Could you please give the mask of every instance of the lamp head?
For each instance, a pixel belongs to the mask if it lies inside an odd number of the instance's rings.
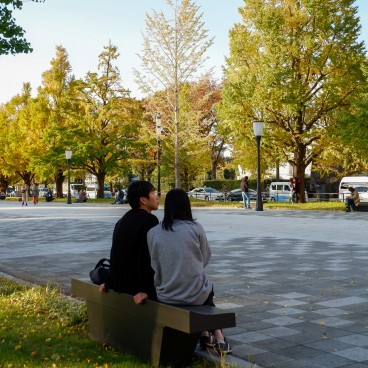
[[[262,136],[262,132],[264,123],[261,121],[255,121],[254,123],[253,121],[253,126],[254,134],[256,137],[261,136]]]
[[[66,158],[67,160],[71,159],[72,155],[72,151],[70,150],[66,150],[65,152]]]

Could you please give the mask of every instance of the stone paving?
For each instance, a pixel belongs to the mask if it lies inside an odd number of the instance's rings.
[[[368,304],[367,235],[368,213],[285,211],[266,210],[262,212],[239,209],[193,209],[194,215],[203,225],[211,245],[213,256],[207,272],[215,286],[215,303],[220,308],[232,310],[236,313],[237,327],[224,330],[233,347],[233,355],[226,358],[238,367],[322,368],[345,367],[353,368],[368,367]],[[89,271],[99,259],[109,255],[113,227],[120,216],[127,210],[127,206],[101,206],[89,204],[66,205],[57,203],[42,203],[37,207],[20,208],[19,204],[1,201],[0,206],[0,271],[21,279],[41,283],[52,282],[61,286],[67,293],[70,289],[70,277],[87,277]],[[162,209],[155,213],[162,219]]]

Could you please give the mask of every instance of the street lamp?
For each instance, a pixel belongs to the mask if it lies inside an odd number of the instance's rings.
[[[263,211],[263,205],[261,187],[261,179],[260,158],[260,145],[262,134],[263,126],[263,122],[259,121],[255,121],[257,122],[253,122],[253,128],[257,143],[257,194],[256,207],[256,211]]]
[[[71,204],[72,203],[71,200],[70,181],[70,162],[72,155],[72,151],[70,150],[66,150],[65,153],[68,165],[68,189],[67,200],[67,204]]]
[[[155,119],[156,131],[158,148],[157,157],[157,191],[159,198],[161,195],[161,166],[160,168],[161,162],[160,163],[161,157],[161,137],[162,131],[161,118],[161,114],[157,112],[155,114]]]

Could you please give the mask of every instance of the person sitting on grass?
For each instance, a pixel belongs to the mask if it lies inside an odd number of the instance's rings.
[[[83,203],[87,202],[87,195],[84,189],[81,189],[78,194],[77,203]]]

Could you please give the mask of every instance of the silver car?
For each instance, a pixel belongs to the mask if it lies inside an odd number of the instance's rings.
[[[188,196],[191,197],[198,199],[207,200],[207,201],[212,200],[218,200],[223,199],[223,193],[213,188],[209,187],[205,187],[201,188],[196,188],[188,192]]]

